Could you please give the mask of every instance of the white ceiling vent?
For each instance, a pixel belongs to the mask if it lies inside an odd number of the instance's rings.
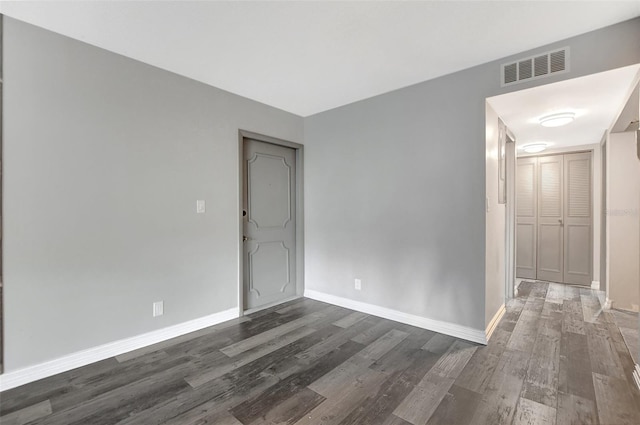
[[[501,67],[501,86],[506,86],[547,77],[552,75],[564,73],[569,71],[569,46],[564,48],[548,52],[519,60],[515,62],[503,64]]]

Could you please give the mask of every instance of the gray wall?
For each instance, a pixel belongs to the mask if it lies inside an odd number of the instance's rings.
[[[237,307],[239,257],[238,132],[240,128],[296,142],[303,142],[303,122],[301,118],[8,18],[5,22],[4,177],[5,349],[7,372],[87,348]],[[152,318],[152,301],[165,300],[165,316]],[[196,199],[207,200],[207,214],[195,214]]]
[[[599,72],[640,62],[640,18],[497,61],[489,63],[309,117],[305,119],[306,288],[431,318],[485,330],[485,317],[493,316],[485,307],[485,97]],[[503,88],[499,85],[500,63],[567,45],[571,47],[571,72],[545,79]],[[355,291],[352,280],[357,277],[363,279],[363,291]],[[486,293],[487,298],[500,299],[500,294]],[[504,284],[495,287],[502,292]]]
[[[640,265],[637,260],[640,250],[638,235],[640,231],[638,220],[640,209],[640,163],[637,158],[636,151],[636,131],[610,134],[607,144],[608,149],[607,160],[607,189],[608,203],[607,207],[609,262],[609,268],[608,297],[611,301],[614,308],[638,311],[640,300],[639,284],[640,280]]]

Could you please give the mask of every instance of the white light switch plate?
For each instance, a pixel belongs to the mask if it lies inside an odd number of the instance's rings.
[[[206,209],[206,205],[205,200],[197,200],[197,204],[196,209],[197,213],[205,213]]]
[[[361,290],[361,283],[362,285],[361,279],[355,279],[355,289],[357,290]]]
[[[163,314],[163,301],[153,302],[153,317],[162,316]]]

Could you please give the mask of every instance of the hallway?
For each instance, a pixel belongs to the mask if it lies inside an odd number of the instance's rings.
[[[7,425],[38,424],[58,425],[91,424],[334,424],[435,425],[564,424],[635,425],[640,417],[640,394],[631,379],[632,361],[611,313],[601,311],[596,290],[537,282],[521,282],[518,298],[512,301],[486,348],[447,336],[308,299],[301,299],[188,335],[55,376],[2,393],[1,422]]]

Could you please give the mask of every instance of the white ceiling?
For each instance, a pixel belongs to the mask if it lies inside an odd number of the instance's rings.
[[[605,131],[612,127],[636,84],[640,68],[640,64],[609,71],[510,93],[486,99],[516,137],[516,145],[520,147],[526,144],[536,142],[546,142],[551,143],[550,149],[599,143]],[[550,128],[541,126],[538,121],[541,116],[569,110],[577,115],[573,123],[560,127]]]
[[[22,2],[2,1],[0,11],[7,15],[270,105],[304,116],[309,115],[523,51],[625,20],[640,16],[640,1],[476,1],[463,2],[454,1],[292,2],[255,1],[209,2],[162,1],[146,2],[119,1]]]

